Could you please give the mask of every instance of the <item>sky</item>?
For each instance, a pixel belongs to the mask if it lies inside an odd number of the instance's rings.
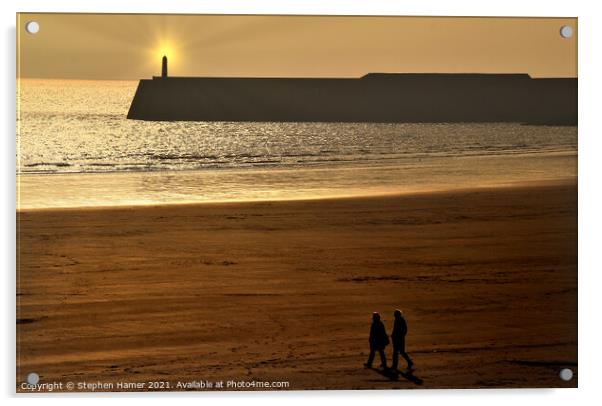
[[[42,14],[22,13],[17,16],[17,73],[24,78],[97,79],[135,80],[160,75],[162,54],[168,54],[169,75],[176,76],[301,77],[359,77],[371,72],[470,73],[527,73],[534,77],[577,77],[577,18],[490,18],[418,17],[268,16],[166,15],[74,14]],[[34,35],[25,32],[27,21],[38,21],[41,30]],[[559,31],[562,25],[570,25],[575,33],[570,39],[561,38]]]

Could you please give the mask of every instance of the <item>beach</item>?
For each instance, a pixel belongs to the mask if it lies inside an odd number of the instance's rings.
[[[20,210],[17,214],[17,391],[29,372],[39,373],[41,383],[54,381],[99,383],[166,381],[175,389],[178,382],[221,381],[289,382],[283,389],[368,389],[548,387],[577,387],[577,186],[575,180],[524,183],[497,187],[332,199],[59,209]],[[395,308],[403,309],[410,330],[405,343],[417,370],[397,378],[362,367],[369,353],[368,338],[372,312],[379,311],[390,335]],[[576,373],[572,381],[562,382],[557,373],[566,366]],[[391,346],[385,349],[390,362]]]

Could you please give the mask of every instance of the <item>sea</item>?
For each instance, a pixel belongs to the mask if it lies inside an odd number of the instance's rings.
[[[517,123],[335,123],[223,122],[157,122],[128,120],[126,116],[137,85],[137,81],[97,81],[20,79],[17,90],[17,209],[77,207],[328,198],[508,185],[524,182],[575,179],[577,175],[577,127],[529,125]]]

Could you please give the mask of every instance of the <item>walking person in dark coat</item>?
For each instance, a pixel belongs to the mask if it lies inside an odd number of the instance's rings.
[[[398,356],[400,353],[407,363],[408,369],[412,369],[413,363],[412,361],[406,352],[405,347],[405,337],[408,331],[407,324],[400,310],[395,310],[394,315],[394,324],[393,331],[391,336],[393,344],[393,352],[392,369],[396,370],[398,365]]]
[[[385,347],[389,344],[389,339],[384,325],[380,319],[380,316],[378,312],[374,312],[372,316],[373,321],[370,330],[369,342],[370,346],[370,354],[368,360],[364,365],[368,368],[371,368],[375,356],[375,352],[379,352],[382,368],[387,369],[386,357],[384,351]]]

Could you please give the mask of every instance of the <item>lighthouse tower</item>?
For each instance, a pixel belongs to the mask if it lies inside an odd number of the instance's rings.
[[[168,74],[167,65],[167,57],[164,55],[162,58],[162,66],[161,77],[163,78],[167,78]]]

